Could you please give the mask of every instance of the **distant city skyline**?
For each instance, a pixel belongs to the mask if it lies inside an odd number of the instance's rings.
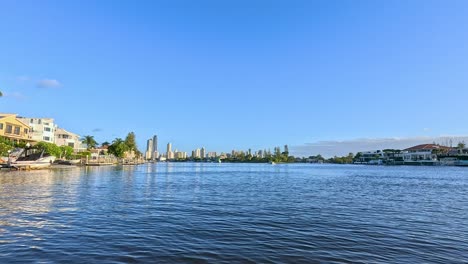
[[[158,137],[155,133],[152,138],[147,139],[146,144],[146,148],[144,152],[144,158],[147,160],[162,160],[185,159],[189,158],[196,159],[205,159],[216,158],[222,156],[233,156],[237,154],[242,153],[246,155],[263,158],[265,153],[272,153],[269,147],[267,151],[267,149],[261,149],[252,151],[251,147],[246,151],[236,148],[235,148],[230,151],[226,151],[214,150],[209,151],[204,147],[194,149],[189,152],[175,148],[174,150],[172,142],[168,142],[166,145],[166,152],[161,154],[158,150]],[[289,153],[289,146],[284,144],[283,150],[285,153]],[[282,152],[279,146],[274,147],[274,152]]]
[[[341,146],[323,147],[323,142],[353,142],[361,138],[376,139],[398,138],[402,139],[435,138],[445,135],[468,136],[464,98],[468,98],[468,60],[467,1],[461,1],[297,1],[170,1],[166,2],[154,1],[45,1],[5,1],[1,3],[0,80],[0,112],[40,118],[52,118],[68,130],[80,135],[93,135],[98,142],[110,141],[134,131],[139,148],[144,152],[147,140],[157,133],[161,154],[167,141],[191,154],[191,150],[204,147],[206,151],[227,152],[233,149],[261,149],[288,144],[292,155],[314,155],[321,150],[338,155],[351,148]]]

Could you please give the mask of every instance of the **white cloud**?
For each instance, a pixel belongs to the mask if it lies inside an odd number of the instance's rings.
[[[422,137],[392,138],[367,138],[339,141],[320,141],[313,143],[304,143],[306,144],[291,147],[291,153],[296,156],[308,156],[320,154],[325,157],[340,156],[346,155],[351,152],[356,153],[362,151],[389,149],[402,149],[421,144],[434,143],[450,146],[450,145],[455,146],[462,141],[468,142],[468,136],[446,136],[432,137],[420,136]]]
[[[58,88],[62,86],[62,84],[58,81],[54,79],[42,79],[37,82],[37,87],[42,88]]]
[[[22,94],[18,92],[3,92],[3,97],[16,99],[20,100],[25,99],[25,96]]]
[[[32,79],[28,76],[19,76],[15,79],[19,82],[27,82],[31,80]]]

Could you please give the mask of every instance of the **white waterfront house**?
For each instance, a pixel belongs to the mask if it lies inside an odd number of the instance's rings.
[[[405,163],[417,162],[428,163],[438,162],[437,153],[449,152],[452,148],[435,144],[422,144],[403,150],[403,159]]]
[[[381,164],[385,156],[385,153],[381,150],[371,150],[373,151],[368,151],[360,152],[360,156],[358,161],[356,162],[362,163]]]
[[[43,142],[54,143],[55,141],[55,132],[56,126],[53,118],[37,118],[21,117],[17,117],[20,121],[30,126],[29,136],[31,140],[39,142]]]
[[[55,144],[59,146],[69,146],[73,148],[75,152],[86,150],[86,148],[82,142],[80,136],[74,133],[68,131],[62,128],[57,127],[55,131]]]

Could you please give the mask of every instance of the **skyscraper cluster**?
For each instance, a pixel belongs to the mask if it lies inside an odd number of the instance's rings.
[[[279,155],[283,153],[287,155],[289,154],[289,150],[288,145],[284,145],[284,149],[282,152],[280,147],[274,147],[273,153],[270,149],[259,150],[257,151],[251,151],[253,150],[249,149],[246,151],[232,150],[230,154],[227,154],[227,158],[228,157],[249,156],[259,158],[264,158],[269,157],[273,155]]]
[[[147,142],[147,148],[145,154],[145,158],[148,160],[155,160],[159,159],[158,144],[158,139],[157,135],[154,135],[153,138],[148,139]]]
[[[168,143],[167,145],[166,158],[168,160],[173,160],[175,159],[179,160],[183,159],[187,159],[187,152],[179,151],[176,148],[175,151],[172,151],[172,143]]]
[[[197,149],[192,151],[192,153],[191,157],[194,159],[203,159],[207,158],[207,153],[205,148],[204,147],[200,148],[202,149],[198,148]]]
[[[188,159],[197,160],[211,160],[216,159],[234,158],[242,156],[247,157],[265,158],[270,157],[276,155],[281,155],[282,153],[289,154],[288,144],[284,146],[284,150],[282,152],[280,147],[275,147],[272,153],[271,149],[266,149],[254,151],[250,148],[245,151],[232,150],[231,153],[226,153],[222,152],[219,156],[216,152],[209,152],[203,147],[192,150],[190,158],[187,153],[188,152],[178,151],[176,148],[173,152],[173,147],[171,142],[167,143],[166,149],[166,153],[158,153],[158,138],[156,134],[153,137],[147,140],[147,149],[145,155],[146,159],[155,161],[156,160],[164,161],[167,160],[184,160]]]

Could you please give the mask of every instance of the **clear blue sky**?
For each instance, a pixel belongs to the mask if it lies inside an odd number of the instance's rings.
[[[170,140],[177,149],[188,151],[204,145],[208,150],[227,151],[234,149],[261,148],[287,144],[294,146],[324,140],[344,140],[356,138],[434,136],[447,134],[468,135],[467,101],[468,95],[468,1],[328,1],[68,1],[32,1],[0,1],[0,89],[6,96],[0,99],[0,112],[18,113],[23,116],[54,117],[59,125],[82,135],[93,134],[100,142],[124,136],[131,130],[136,133],[140,148],[144,148],[145,141],[155,133],[159,135],[161,149]]]

